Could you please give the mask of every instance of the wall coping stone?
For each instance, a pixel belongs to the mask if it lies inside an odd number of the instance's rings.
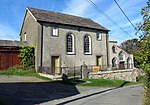
[[[104,74],[117,73],[121,72],[119,73],[124,72],[131,72],[135,70],[133,69],[127,69],[123,70],[117,70],[105,71],[92,72],[88,73],[91,75],[95,75]]]

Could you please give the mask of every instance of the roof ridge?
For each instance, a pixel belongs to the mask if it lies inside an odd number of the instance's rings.
[[[88,19],[94,21],[92,19],[84,17],[82,17],[75,15],[64,13],[54,11],[43,9],[31,7],[27,7],[30,11],[30,9],[34,9],[42,11],[51,12],[59,14],[71,16],[81,18]]]
[[[87,28],[101,30],[109,31],[108,29],[96,22],[89,18],[82,17],[69,14],[57,12],[48,10],[38,9],[40,8],[27,7],[27,8],[32,14],[38,22],[46,22],[59,24],[70,25],[82,27]]]

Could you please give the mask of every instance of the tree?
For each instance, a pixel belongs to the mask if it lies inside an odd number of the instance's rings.
[[[150,99],[149,101],[150,97],[150,1],[148,1],[146,6],[143,8],[142,9],[141,14],[143,17],[143,23],[140,23],[137,28],[138,31],[136,32],[142,32],[142,35],[140,37],[140,49],[137,53],[138,56],[135,58],[140,62],[140,66],[145,72],[146,73],[144,86],[145,92],[144,97],[144,101],[143,105],[150,105]]]
[[[135,54],[139,48],[138,45],[139,42],[137,38],[133,38],[135,39],[131,39],[127,40],[120,44],[120,48],[127,52],[127,53],[131,54]]]

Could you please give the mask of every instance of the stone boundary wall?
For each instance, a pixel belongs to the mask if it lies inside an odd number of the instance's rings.
[[[141,76],[139,75],[144,75],[144,72],[142,70],[136,69],[128,69],[124,70],[121,70],[107,71],[91,72],[89,73],[88,77],[90,78],[99,79],[97,78],[111,79],[124,80],[134,82],[136,82],[136,77]]]

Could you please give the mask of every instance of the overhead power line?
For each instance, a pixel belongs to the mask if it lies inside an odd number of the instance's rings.
[[[126,18],[135,30],[136,30],[136,28],[132,22],[130,20],[121,7],[120,7],[119,3],[115,0],[114,1],[117,5]],[[141,35],[139,32],[138,33]]]
[[[110,17],[101,9],[91,0],[87,0],[93,7],[94,5],[95,10],[96,9],[101,13],[102,13],[110,20],[114,23],[122,30],[131,37],[133,38],[133,36],[126,31],[116,22]]]
[[[137,29],[136,28],[133,24],[125,13],[116,0],[114,0],[117,5],[121,11],[130,23],[133,27],[133,28]]]

